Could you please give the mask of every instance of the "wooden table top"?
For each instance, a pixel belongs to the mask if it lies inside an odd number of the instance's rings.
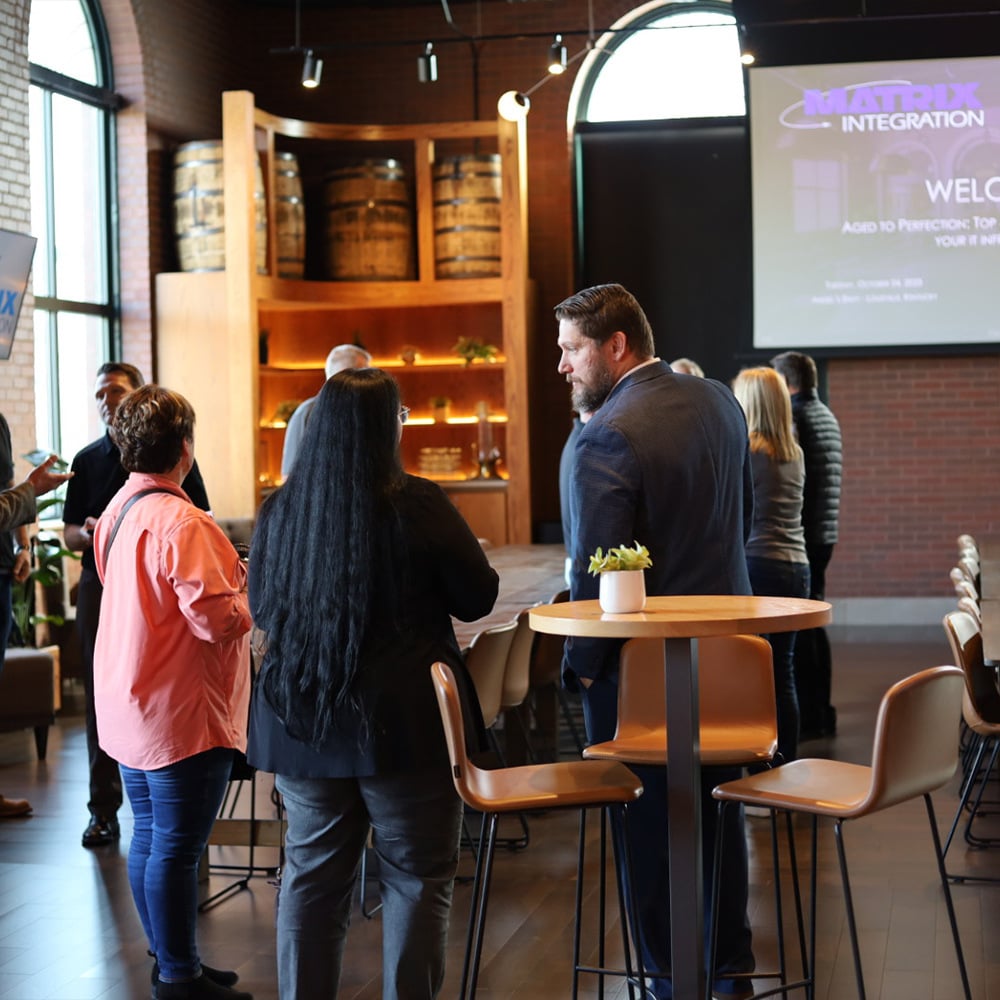
[[[561,635],[610,638],[653,637],[695,637],[792,631],[823,626],[832,620],[831,604],[825,602],[791,598],[728,595],[649,596],[644,611],[627,614],[604,614],[597,600],[545,605],[533,608],[530,613],[530,626],[537,631]]]
[[[467,647],[474,636],[485,629],[511,621],[525,608],[549,600],[566,587],[564,576],[565,550],[561,544],[526,544],[500,546],[486,550],[487,557],[500,576],[499,596],[493,610],[488,616],[470,623],[453,620],[456,637],[461,648]]]

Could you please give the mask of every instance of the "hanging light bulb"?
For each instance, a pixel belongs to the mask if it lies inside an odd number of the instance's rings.
[[[497,107],[499,115],[508,121],[517,122],[525,119],[530,109],[530,99],[524,94],[517,91],[507,91],[499,98]]]
[[[321,79],[323,64],[322,58],[317,58],[312,49],[308,49],[305,53],[301,82],[303,87],[311,89],[318,87]]]
[[[420,83],[436,82],[438,77],[437,57],[433,52],[433,42],[426,42],[424,53],[418,56],[418,79]]]
[[[556,34],[553,42],[549,49],[548,73],[556,75],[564,73],[567,67],[568,56],[566,47],[561,34]]]

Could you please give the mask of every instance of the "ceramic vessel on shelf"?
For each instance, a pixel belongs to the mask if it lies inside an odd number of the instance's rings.
[[[599,589],[599,602],[603,612],[612,614],[633,613],[644,609],[646,601],[644,570],[626,570],[624,571],[605,571],[600,574]]]

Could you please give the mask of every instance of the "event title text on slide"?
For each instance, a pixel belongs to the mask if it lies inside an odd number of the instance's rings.
[[[799,106],[804,117],[813,121],[796,125],[800,127],[830,128],[832,123],[814,119],[839,116],[841,130],[845,132],[890,131],[909,131],[927,129],[965,128],[985,125],[985,110],[976,93],[980,83],[911,84],[903,81],[878,81],[827,90],[804,90],[802,103],[786,110],[786,114]]]

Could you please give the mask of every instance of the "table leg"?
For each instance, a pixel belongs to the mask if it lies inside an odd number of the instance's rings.
[[[664,643],[668,766],[667,779],[672,975],[674,1000],[700,1000],[704,995],[703,871],[697,653],[697,639],[667,638]]]

